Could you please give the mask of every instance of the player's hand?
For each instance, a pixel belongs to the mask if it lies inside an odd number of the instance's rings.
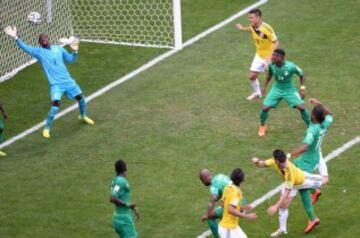
[[[311,98],[307,101],[310,101],[308,102],[315,105],[319,105],[322,103],[320,101],[314,98]]]
[[[267,211],[268,215],[272,216],[273,215],[277,212],[278,208],[276,205],[272,205],[274,206],[270,206]]]
[[[241,208],[242,210],[242,211],[246,212],[250,212],[253,208],[250,204],[247,205]]]
[[[135,209],[136,208],[136,204],[135,203],[131,203],[129,206],[130,209]]]
[[[7,113],[3,113],[3,117],[5,121],[6,119],[7,121],[8,117]]]
[[[135,208],[133,209],[136,219],[136,220],[140,220],[141,216],[140,217],[140,213],[138,209],[139,208]]]
[[[16,38],[17,36],[17,28],[14,26],[15,27],[7,26],[4,30],[5,33],[13,38]]]
[[[246,214],[246,218],[250,220],[254,220],[258,218],[257,217],[256,213],[249,213],[251,214]]]
[[[74,51],[78,51],[79,47],[79,43],[72,43],[74,44],[70,44],[70,48]]]
[[[201,221],[201,222],[205,222],[204,221],[208,220],[208,215],[206,214],[202,216]]]
[[[252,162],[256,164],[257,163],[261,160],[260,159],[256,157],[254,157],[253,159],[252,157]]]
[[[300,91],[300,95],[301,99],[304,99],[306,95],[306,90],[305,89],[301,89]]]
[[[244,30],[245,27],[241,24],[239,23],[235,25],[236,28],[240,30]]]

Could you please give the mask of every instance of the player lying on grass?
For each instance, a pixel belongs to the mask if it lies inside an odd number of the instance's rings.
[[[262,96],[262,93],[260,89],[260,84],[258,78],[260,73],[264,72],[271,59],[271,56],[274,50],[279,47],[279,43],[276,35],[272,27],[268,24],[262,21],[262,12],[258,9],[254,9],[249,12],[248,18],[251,26],[244,26],[241,24],[236,24],[236,28],[242,31],[251,33],[256,47],[256,53],[251,65],[249,72],[249,78],[253,93],[246,98],[249,100],[253,100]]]
[[[126,177],[127,168],[126,163],[122,160],[118,160],[115,164],[116,177],[112,180],[111,191],[110,202],[115,204],[115,210],[113,214],[113,218],[112,223],[115,230],[121,238],[137,238],[138,236],[131,214],[131,210],[133,211],[137,219],[140,219],[140,214],[135,203],[131,203],[130,192],[130,187]]]
[[[241,205],[243,197],[241,189],[242,182],[244,181],[244,172],[239,168],[235,168],[232,172],[230,177],[232,182],[232,184],[226,186],[221,199],[223,203],[223,213],[221,221],[220,221],[218,230],[220,238],[246,238],[247,236],[242,230],[239,226],[239,218],[245,218],[251,220],[255,220],[258,216],[254,213],[250,213],[248,214],[241,211]]]
[[[60,109],[62,95],[65,94],[70,99],[76,99],[78,102],[80,111],[80,115],[79,119],[88,124],[93,125],[95,122],[86,116],[86,101],[80,88],[73,78],[71,76],[65,65],[65,62],[73,63],[77,58],[78,53],[78,43],[75,43],[70,46],[73,51],[70,55],[63,47],[56,45],[51,45],[48,36],[44,34],[39,34],[39,43],[42,47],[34,47],[26,45],[17,35],[17,28],[8,26],[5,29],[5,33],[15,39],[16,43],[21,49],[32,57],[37,59],[40,63],[49,82],[51,99],[51,107],[47,118],[45,127],[43,131],[43,135],[46,139],[50,137],[50,129],[55,116]]]
[[[4,138],[3,139],[4,125],[4,120],[7,120],[8,116],[2,104],[0,104],[0,111],[2,115],[2,117],[0,117],[0,142],[3,142]],[[0,156],[6,156],[6,153],[0,150]]]
[[[222,206],[216,206],[216,202],[220,199],[223,193],[224,188],[228,185],[233,184],[229,176],[222,174],[218,174],[213,177],[210,171],[206,169],[202,169],[199,174],[200,179],[204,185],[210,187],[210,200],[208,206],[207,212],[202,216],[202,223],[206,220],[212,233],[215,238],[219,237],[218,232],[218,225],[216,220],[222,218],[223,211]],[[246,201],[244,197],[242,200],[242,206],[249,210],[249,207],[246,206]]]
[[[302,70],[298,66],[291,62],[285,60],[285,51],[282,49],[276,49],[272,55],[272,62],[268,68],[268,72],[266,76],[265,83],[263,90],[263,94],[266,94],[266,89],[269,83],[274,75],[275,81],[270,91],[267,95],[263,103],[262,109],[260,113],[260,122],[261,124],[258,133],[259,136],[265,136],[267,128],[265,123],[268,118],[269,110],[277,107],[282,99],[286,101],[289,107],[296,108],[300,111],[302,119],[303,119],[307,126],[310,124],[310,114],[306,108],[303,99],[306,93],[305,82],[305,78]],[[292,78],[294,74],[299,76],[301,85],[300,90],[300,95],[297,89],[293,82]]]
[[[253,158],[252,160],[254,164],[258,167],[263,168],[274,168],[283,179],[284,183],[280,198],[274,205],[270,206],[267,212],[270,215],[274,215],[279,209],[279,215],[280,231],[277,231],[271,234],[272,237],[276,237],[287,233],[286,226],[286,222],[288,214],[288,207],[290,204],[292,199],[296,194],[298,190],[313,188],[319,188],[324,182],[323,176],[308,173],[296,167],[286,156],[285,152],[278,149],[273,151],[273,158],[266,160],[261,160],[258,158]]]

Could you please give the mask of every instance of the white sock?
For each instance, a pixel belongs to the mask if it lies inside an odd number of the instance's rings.
[[[250,80],[251,86],[253,89],[254,93],[259,94],[257,95],[261,95],[261,93],[259,81],[260,80],[256,79],[254,80]]]
[[[286,226],[287,222],[288,214],[289,214],[288,212],[288,208],[280,208],[279,211],[279,222],[280,230],[283,231],[287,231],[287,224]]]

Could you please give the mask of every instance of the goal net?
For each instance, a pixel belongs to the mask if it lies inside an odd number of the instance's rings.
[[[60,38],[67,37],[74,35],[80,38],[81,41],[88,42],[118,44],[149,47],[174,48],[181,48],[181,27],[180,0],[60,0],[0,0],[0,23],[1,31],[8,25],[18,27],[18,36],[30,45],[38,45],[38,37],[39,33],[45,33],[49,35],[50,39],[53,44],[57,43]],[[0,82],[10,78],[23,68],[34,62],[14,44],[13,40],[1,32],[0,35]],[[41,16],[41,22],[35,25],[27,20],[27,15],[32,12],[39,12]]]

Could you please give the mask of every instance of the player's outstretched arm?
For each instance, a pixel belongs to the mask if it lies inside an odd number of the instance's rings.
[[[296,157],[300,155],[308,150],[309,146],[308,144],[305,144],[301,145],[301,146],[290,153],[287,154],[287,158],[289,159],[293,157]]]
[[[15,27],[7,26],[4,30],[6,34],[13,38],[15,40],[16,40],[17,45],[25,52],[31,56],[36,58],[38,54],[38,48],[36,47],[32,47],[26,44],[20,39],[18,38],[17,33],[17,28]]]
[[[4,119],[6,120],[8,117],[8,116],[2,104],[0,104],[0,110]]]
[[[73,48],[72,45],[69,46],[74,50],[72,54],[68,53],[68,51],[64,48],[62,48],[63,57],[64,61],[69,62],[67,63],[72,63],[76,61],[77,57],[78,53],[77,55],[78,46],[75,48],[75,45]],[[75,51],[74,48],[75,49],[76,49]]]
[[[331,110],[321,102],[315,98],[310,98],[309,100],[309,104],[310,103],[316,106],[317,105],[323,106],[322,107],[326,115],[332,114]]]
[[[251,27],[249,26],[243,26],[243,25],[239,23],[235,25],[236,28],[241,31],[246,32],[251,32]]]
[[[202,222],[212,217],[214,208],[217,200],[218,200],[218,197],[214,195],[211,195],[210,197],[210,201],[209,201],[207,213],[202,217]]]
[[[284,202],[285,201],[287,200],[290,194],[291,190],[286,188],[285,191],[280,198],[274,205],[270,206],[268,210],[267,211],[268,215],[272,215],[271,216],[275,214],[279,208]]]
[[[254,157],[252,160],[252,161],[256,166],[260,168],[264,168],[267,167],[265,161],[263,160],[258,159],[260,158]]]
[[[257,217],[256,213],[243,213],[237,210],[235,206],[231,205],[228,208],[229,215],[230,214],[241,218],[245,218],[251,220],[255,220]]]

